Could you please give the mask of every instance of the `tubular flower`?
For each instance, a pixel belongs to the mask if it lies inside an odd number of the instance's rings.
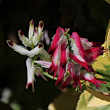
[[[100,83],[108,84],[106,82],[96,79],[93,73],[89,73],[86,71],[82,71],[80,77],[82,80],[88,81],[94,84],[97,88],[98,90],[101,85]]]
[[[31,85],[32,85],[32,89],[34,92],[34,82],[35,78],[34,80],[35,71],[35,67],[36,66],[32,65],[32,60],[33,62],[32,58],[28,58],[26,61],[27,71],[27,80],[26,89]]]
[[[81,66],[79,64],[75,64],[72,62],[68,62],[65,75],[65,80],[61,82],[61,88],[59,89],[62,89],[68,85],[69,83],[73,82],[73,88],[76,88],[79,84],[80,89],[82,89],[80,81],[80,74]]]
[[[46,79],[39,69],[41,67],[36,67],[38,66],[34,64],[34,61],[38,58],[40,58],[42,60],[50,61],[50,56],[44,48],[43,42],[42,44],[40,41],[40,39],[43,33],[43,28],[44,26],[42,21],[39,22],[38,27],[35,27],[34,29],[34,24],[32,19],[29,24],[30,24],[29,28],[28,37],[25,37],[22,31],[20,29],[18,32],[19,39],[21,40],[23,45],[24,45],[24,47],[16,44],[11,40],[7,40],[7,43],[9,46],[10,47],[15,51],[22,55],[24,55],[28,56],[28,59],[26,60],[27,74],[27,81],[26,88],[28,88],[31,84],[32,86],[33,92],[34,90],[34,79],[35,81],[34,77],[35,73],[37,76],[40,76],[45,79]],[[32,50],[28,50],[27,47],[30,47],[31,49]]]
[[[38,68],[35,64],[34,66],[33,59],[29,57],[28,57],[26,61],[27,73],[27,80],[26,89],[31,85],[32,85],[32,89],[34,93],[34,88],[35,74],[38,76],[40,76],[45,80],[47,80],[40,70],[39,71],[39,66]]]
[[[63,28],[59,27],[58,27],[56,31],[56,35],[55,33],[51,46],[48,51],[49,54],[50,52],[53,56],[53,54],[56,49],[60,39],[60,37],[65,31]]]
[[[73,60],[81,65],[89,72],[91,72],[93,69],[91,65],[100,54],[101,56],[104,52],[104,50],[103,52],[104,48],[100,46],[96,47],[98,46],[92,42],[90,42],[86,39],[82,38],[75,32],[73,32],[71,37],[74,41],[75,42],[71,41],[71,45],[73,52],[74,53],[70,52],[69,55],[69,57],[73,59]]]

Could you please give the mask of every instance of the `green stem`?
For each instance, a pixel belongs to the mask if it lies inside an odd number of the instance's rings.
[[[57,77],[53,78],[53,76],[49,74],[47,73],[49,72],[42,72],[44,75],[52,79],[57,80]]]

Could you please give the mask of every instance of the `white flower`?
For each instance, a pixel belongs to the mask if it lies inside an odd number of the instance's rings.
[[[38,66],[34,64],[34,59],[35,61],[37,57],[33,57],[37,55],[39,56],[38,57],[43,60],[50,61],[50,56],[46,51],[44,48],[43,42],[42,44],[40,41],[41,37],[43,33],[42,30],[43,32],[43,23],[44,22],[40,21],[38,27],[35,27],[34,29],[34,24],[32,19],[30,22],[30,23],[28,35],[28,37],[25,37],[22,31],[20,29],[18,32],[19,39],[23,42],[21,43],[25,46],[21,46],[16,44],[12,41],[11,40],[7,40],[7,43],[9,46],[10,47],[15,51],[22,55],[24,55],[28,56],[27,61],[26,59],[27,75],[27,79],[26,90],[31,84],[32,86],[32,90],[34,93],[34,85],[35,77],[34,79],[35,73],[37,76],[41,76],[43,79],[47,80],[42,73],[39,68],[41,67],[36,67]],[[31,50],[28,50],[27,47],[31,47]],[[41,54],[39,55],[37,54]]]
[[[26,90],[31,84],[32,86],[32,90],[34,93],[34,82],[35,78],[34,80],[35,70],[35,66],[31,63],[33,62],[32,58],[28,58],[26,61],[27,71],[27,79]]]
[[[43,27],[43,22],[41,21],[40,20],[38,28],[34,28],[34,24],[32,19],[30,22],[30,24],[28,36],[28,38],[24,36],[23,32],[20,30],[18,32],[19,37],[22,42],[23,46],[24,45],[25,47],[18,45],[13,42],[14,41],[8,40],[7,39],[7,44],[13,49],[15,49],[13,50],[21,54],[22,55],[26,55],[30,57],[32,57],[40,53],[44,47],[45,46],[41,43],[39,43],[41,37],[43,32],[42,33]],[[30,50],[27,50],[27,48],[24,48],[26,47],[31,47],[32,50],[28,51]]]

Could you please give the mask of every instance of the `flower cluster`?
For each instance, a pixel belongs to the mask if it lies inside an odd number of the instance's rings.
[[[33,89],[34,87],[34,75],[41,76],[45,79],[47,79],[43,76],[45,75],[42,69],[43,68],[47,68],[47,70],[46,70],[49,74],[53,75],[53,78],[57,78],[55,85],[61,84],[60,89],[66,88],[65,87],[69,84],[73,84],[74,89],[75,88],[79,86],[81,90],[81,88],[82,88],[80,80],[88,81],[92,83],[98,88],[101,86],[100,82],[106,84],[106,82],[101,81],[95,78],[94,74],[95,70],[91,67],[92,64],[98,56],[103,54],[104,50],[100,43],[89,42],[88,40],[79,36],[77,32],[73,32],[71,36],[68,34],[69,30],[68,28],[66,29],[64,29],[60,27],[58,27],[52,41],[51,46],[48,50],[48,52],[45,50],[43,45],[40,41],[40,39],[43,33],[43,23],[41,20],[39,23],[38,28],[34,28],[34,24],[32,19],[30,22],[29,33],[28,32],[29,38],[25,37],[22,31],[21,30],[19,31],[18,32],[19,37],[25,47],[31,47],[31,50],[27,50],[27,48],[24,48],[16,44],[12,41],[11,40],[7,40],[8,45],[17,52],[23,55],[27,55],[28,57],[26,61],[27,71],[27,81],[26,88],[28,88],[28,86],[32,84]],[[36,59],[39,57],[40,60]]]
[[[43,33],[43,29],[44,25],[42,21],[39,22],[38,27],[35,27],[34,29],[34,24],[32,19],[29,24],[31,25],[29,27],[28,38],[24,36],[23,32],[20,29],[18,32],[19,39],[23,42],[22,43],[25,47],[15,44],[12,40],[7,40],[7,44],[15,51],[21,54],[21,55],[25,55],[28,56],[27,61],[26,59],[27,73],[27,81],[26,88],[28,88],[31,84],[34,92],[34,82],[35,80],[34,75],[37,74],[35,75],[40,76],[44,78],[45,79],[46,79],[40,70],[38,66],[34,64],[34,62],[38,57],[42,60],[50,61],[50,56],[46,51],[44,48],[43,42],[42,44],[40,41],[41,37]],[[31,49],[32,50],[28,50],[27,47],[30,47]]]
[[[86,39],[79,36],[77,32],[73,32],[71,36],[68,33],[68,31],[69,29],[64,30],[63,28],[59,27],[58,27],[56,31],[56,33],[53,39],[51,46],[48,51],[52,56],[51,57],[53,58],[50,66],[47,71],[51,74],[54,73],[53,77],[57,76],[58,78],[56,81],[55,85],[56,85],[60,82],[61,82],[61,86],[60,89],[62,89],[68,85],[68,84],[73,83],[73,87],[75,87],[79,86],[81,90],[82,87],[81,86],[80,80],[83,80],[88,81],[92,83],[98,88],[101,86],[100,82],[103,83],[107,83],[96,79],[93,73],[95,70],[91,67],[92,64],[98,56],[103,54],[104,50],[103,52],[104,48],[102,47],[101,47],[100,43],[96,43],[90,42]],[[49,63],[45,62],[44,64],[44,61],[36,61],[36,63],[38,63],[42,65],[45,65]],[[85,70],[83,69],[81,68],[85,68]]]

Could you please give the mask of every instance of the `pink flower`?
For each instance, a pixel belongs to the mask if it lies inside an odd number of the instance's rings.
[[[64,88],[73,81],[73,88],[76,88],[79,84],[80,89],[82,89],[80,81],[80,74],[81,66],[79,64],[75,64],[72,62],[68,62],[65,75],[65,80],[61,82],[61,88],[59,89],[63,89]]]
[[[56,33],[52,42],[51,46],[48,51],[48,53],[52,54],[53,56],[53,54],[56,49],[59,42],[61,36],[65,31],[63,28],[59,27],[58,27],[56,31]]]
[[[35,61],[35,63],[39,63],[42,66],[49,69],[46,70],[51,74],[53,74],[53,78],[56,77],[57,77],[57,79],[55,83],[55,85],[58,85],[61,81],[61,85],[60,89],[62,89],[66,87],[69,84],[73,83],[73,88],[75,88],[78,86],[82,89],[80,81],[80,79],[91,82],[92,83],[98,88],[100,87],[100,82],[106,84],[105,82],[98,80],[97,80],[91,72],[94,71],[94,70],[91,65],[99,55],[101,55],[104,51],[103,47],[101,47],[99,43],[97,43],[89,42],[87,39],[83,38],[80,37],[77,32],[73,32],[71,36],[60,27],[58,27],[56,33],[52,42],[52,44],[48,51],[52,56],[52,63],[45,61]],[[83,66],[87,71],[84,73],[81,69]],[[91,73],[88,73],[89,72]]]
[[[73,59],[73,60],[81,65],[89,72],[94,71],[91,65],[99,55],[102,55],[104,51],[103,52],[104,48],[98,45],[100,43],[97,43],[89,42],[87,39],[83,38],[80,37],[77,32],[73,32],[71,36],[71,37],[74,41],[75,42],[71,41],[71,47],[73,51],[73,53],[71,52],[69,53],[69,57]]]
[[[80,77],[82,80],[88,81],[94,84],[97,88],[98,90],[101,85],[100,83],[108,84],[106,82],[96,79],[93,73],[89,73],[85,71],[82,71]]]

